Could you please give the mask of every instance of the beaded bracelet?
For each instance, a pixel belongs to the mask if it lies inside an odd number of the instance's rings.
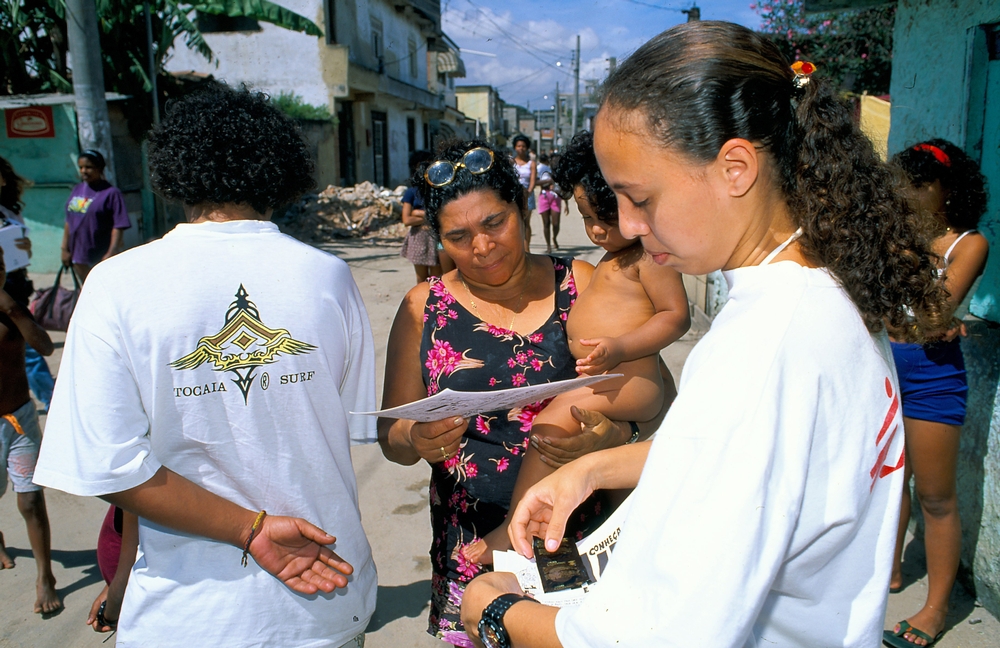
[[[251,529],[250,534],[244,545],[241,561],[242,566],[246,567],[248,563],[248,557],[251,544],[259,529],[262,522],[267,514],[265,510],[261,510],[258,515]]]

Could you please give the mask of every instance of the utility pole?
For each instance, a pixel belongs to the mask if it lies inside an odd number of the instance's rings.
[[[153,47],[152,23],[151,12],[149,2],[144,2],[144,8],[147,38],[148,68],[148,73],[151,84],[152,107],[153,121],[154,124],[159,124],[160,120],[160,116],[158,102],[158,95],[157,72]]]
[[[559,93],[559,85],[557,80],[556,84],[555,99],[554,133],[553,136],[553,149],[559,149],[559,136],[561,104]]]
[[[111,129],[106,100],[95,0],[66,0],[67,35],[73,64],[72,76],[76,107],[79,143],[82,149],[92,148],[102,152],[107,164],[104,175],[114,184],[115,178]]]
[[[687,22],[700,21],[700,8],[696,5],[692,5],[691,9],[682,10],[682,14],[683,13],[687,15]]]
[[[610,57],[609,60],[609,73],[608,71],[609,76],[615,72],[617,65],[617,57]]]
[[[579,107],[579,87],[580,65],[580,35],[576,36],[576,47],[574,59],[574,97],[572,113],[571,137],[575,134],[577,130]]]

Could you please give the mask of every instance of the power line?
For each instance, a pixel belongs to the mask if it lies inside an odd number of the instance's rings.
[[[557,56],[553,53],[547,52],[541,48],[529,45],[520,41],[516,36],[505,29],[490,17],[486,12],[469,0],[466,0],[478,13],[495,27],[499,31],[509,39],[514,46],[546,65],[564,74],[570,75],[567,71],[558,66],[554,65],[551,61],[546,60],[536,52]]]
[[[641,0],[627,0],[627,1],[638,5],[662,10],[669,11],[679,12],[684,13],[685,10],[671,7],[666,7],[650,3],[644,2]]]

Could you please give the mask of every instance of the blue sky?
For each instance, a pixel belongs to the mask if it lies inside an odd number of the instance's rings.
[[[601,79],[606,75],[609,57],[623,59],[648,39],[673,25],[687,20],[680,10],[693,6],[691,0],[676,2],[658,0],[442,0],[442,25],[445,32],[462,48],[468,76],[455,82],[461,85],[488,84],[497,87],[503,100],[537,109],[551,107],[557,80],[562,92],[572,91],[571,53],[578,33],[581,37],[581,79]],[[755,28],[760,18],[748,7],[753,0],[700,0],[701,19],[727,20]]]

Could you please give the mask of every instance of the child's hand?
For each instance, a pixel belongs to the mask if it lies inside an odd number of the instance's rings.
[[[576,365],[577,372],[581,374],[596,375],[606,373],[621,363],[624,359],[624,355],[616,338],[605,337],[601,338],[579,340],[581,345],[596,347],[586,358],[577,360]]]

